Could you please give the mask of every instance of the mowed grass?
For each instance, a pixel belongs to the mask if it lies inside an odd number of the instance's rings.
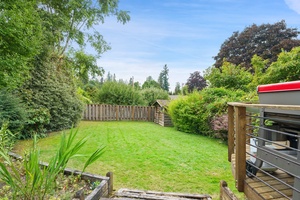
[[[231,171],[230,164],[227,160],[227,146],[217,140],[197,135],[189,134],[178,131],[171,127],[162,127],[156,124],[148,122],[90,122],[84,121],[80,123],[78,137],[88,137],[88,141],[80,154],[89,155],[97,148],[102,145],[106,146],[105,152],[99,160],[86,169],[87,172],[104,175],[109,171],[114,172],[114,188],[117,190],[121,188],[125,188],[151,190],[169,192],[179,192],[190,193],[209,194],[213,197],[217,198],[219,194],[219,184],[220,180],[228,181],[230,189],[234,189],[234,181]],[[41,151],[43,161],[47,161],[54,153],[59,143],[60,137],[60,133],[53,133],[48,137],[39,140],[38,145]],[[81,170],[87,157],[76,157],[69,163],[68,167]],[[15,147],[15,151],[20,154],[31,146],[31,141],[19,141]]]

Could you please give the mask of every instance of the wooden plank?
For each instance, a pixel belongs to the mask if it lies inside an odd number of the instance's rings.
[[[224,180],[220,181],[220,200],[238,200],[238,199],[230,189],[229,189],[227,184],[226,181],[222,181]]]
[[[258,108],[265,108],[274,109],[291,110],[300,110],[300,106],[298,105],[283,105],[267,104],[250,104],[235,102],[228,102],[227,104],[235,107],[238,106],[236,107]]]
[[[275,191],[271,192],[263,193],[260,195],[265,199],[281,198],[283,198],[285,197],[281,194]],[[283,193],[289,197],[291,197],[293,192],[292,190],[280,190],[282,191],[279,191]]]
[[[211,198],[209,195],[195,194],[180,193],[166,192],[146,191],[142,190],[124,189],[120,189],[115,194],[116,197],[121,197],[125,198],[125,197],[129,198],[142,199],[164,200],[186,199],[192,199],[207,200],[211,200]]]
[[[116,120],[119,121],[119,106],[116,106]]]
[[[228,108],[228,161],[231,162],[231,158],[233,153],[234,153],[234,107],[229,105]]]
[[[244,194],[246,195],[247,199],[252,200],[266,200],[261,197],[263,196],[261,196],[252,188],[245,182],[244,189]]]
[[[246,177],[246,108],[244,107],[235,107],[236,133],[236,143],[237,141],[236,148],[236,162],[235,167],[236,167],[235,171],[236,177],[236,182],[237,180],[236,186],[239,192],[243,192],[244,190],[244,181]]]

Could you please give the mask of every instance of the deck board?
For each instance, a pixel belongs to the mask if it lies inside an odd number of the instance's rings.
[[[244,191],[247,198],[251,200],[251,199],[274,200],[285,200],[292,197],[293,192],[291,188],[279,181],[270,176],[269,175],[262,172],[258,172],[257,175],[258,178],[254,177],[252,178],[246,177],[245,182],[245,187]],[[279,179],[290,186],[293,186],[294,182],[294,177],[293,177],[286,173],[280,170],[276,170],[276,171],[271,173],[271,175]],[[236,155],[232,154],[232,163],[231,161],[233,174],[234,176],[235,168],[234,170],[235,164],[235,156]],[[285,197],[281,194],[272,188],[267,185],[268,184],[280,191],[282,193],[289,197],[287,198]],[[259,180],[260,179],[267,183],[267,184],[264,183]]]

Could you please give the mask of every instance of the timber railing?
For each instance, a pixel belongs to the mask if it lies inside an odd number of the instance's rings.
[[[275,199],[275,197],[285,199],[300,199],[300,114],[300,106],[296,105],[251,104],[230,102],[228,105],[228,161],[232,163],[232,170],[235,180],[236,187],[240,192],[244,192],[249,199],[269,199],[270,196]]]
[[[82,117],[83,120],[96,121],[148,121],[152,122],[154,121],[155,111],[155,107],[149,106],[125,106],[117,105],[97,104],[91,104],[87,105]]]

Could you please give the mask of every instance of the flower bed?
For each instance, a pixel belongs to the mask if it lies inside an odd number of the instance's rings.
[[[109,197],[113,190],[113,174],[110,172],[107,173],[106,176],[101,176],[80,171],[66,168],[62,174],[56,178],[57,185],[56,189],[53,195],[53,198],[65,199],[66,198],[80,199],[93,200],[99,199],[103,197]],[[22,166],[21,163],[23,159],[22,157],[14,153],[10,152],[9,155],[16,161],[16,165],[20,165],[20,170]],[[1,191],[3,193],[9,193],[9,187],[5,187],[3,184]],[[48,167],[48,163],[40,162],[40,167]]]

